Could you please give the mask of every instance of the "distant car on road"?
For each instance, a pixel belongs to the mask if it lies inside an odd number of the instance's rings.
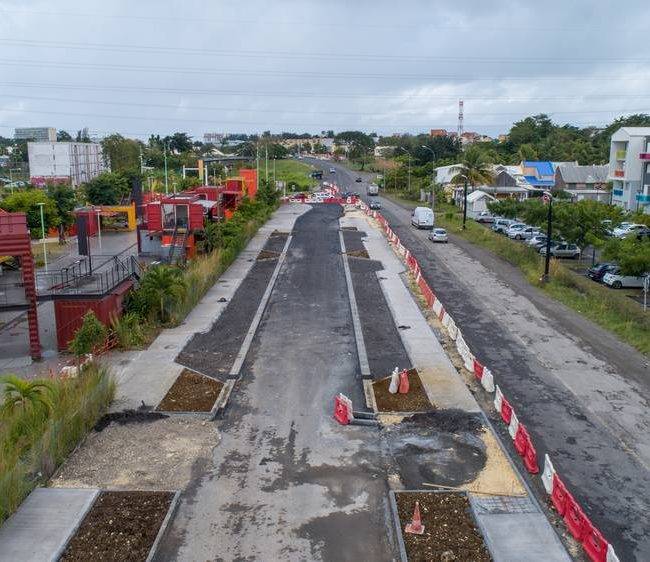
[[[369,203],[369,208],[372,210],[380,210],[382,207],[381,202],[379,201],[374,200]]]
[[[577,245],[573,244],[563,243],[557,243],[551,247],[550,253],[552,257],[562,258],[566,258],[575,259],[579,258],[581,253],[581,249]],[[539,254],[546,255],[546,246],[542,246],[539,251]]]
[[[510,219],[496,218],[495,219],[491,228],[495,232],[505,234],[507,229],[516,222]]]
[[[616,264],[608,263],[597,263],[586,271],[585,275],[589,278],[595,281],[600,282],[602,281],[605,274],[616,270],[618,266]]]
[[[361,177],[357,177],[355,181],[355,182],[360,183],[362,182],[362,178]]]
[[[442,228],[434,228],[428,236],[428,239],[434,242],[448,243],[448,238],[447,231]]]
[[[333,174],[334,173],[336,173],[336,169],[334,168],[330,168],[329,172]]]
[[[603,283],[613,288],[618,289],[626,287],[629,288],[643,288],[646,277],[650,275],[650,271],[644,275],[636,277],[637,276],[625,276],[620,273],[620,268],[617,268],[607,273],[603,277]]]
[[[412,211],[411,220],[411,224],[419,229],[433,229],[434,221],[434,214],[430,207],[417,207]]]
[[[379,189],[378,185],[374,184],[370,184],[367,188],[367,195],[372,196],[377,196],[379,193]]]

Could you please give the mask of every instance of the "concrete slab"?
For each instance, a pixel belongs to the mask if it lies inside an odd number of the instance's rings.
[[[35,562],[56,561],[66,544],[93,503],[100,490],[92,489],[37,488],[26,499],[15,514],[10,517],[0,529],[0,559],[10,561]]]
[[[495,562],[519,562],[523,560],[551,562],[569,562],[571,558],[562,545],[558,537],[548,523],[544,515],[540,512],[535,513],[491,514],[476,514],[477,522]]]
[[[222,275],[180,326],[163,331],[150,346],[126,365],[112,365],[118,385],[116,398],[111,407],[111,411],[116,412],[127,408],[136,409],[144,402],[148,405],[157,405],[167,392],[182,369],[174,360],[194,334],[207,332],[223,312],[242,281],[254,265],[256,257],[274,230],[291,231],[296,219],[311,208],[307,205],[287,204],[277,210],[266,224],[262,226],[247,246],[233,263]]]

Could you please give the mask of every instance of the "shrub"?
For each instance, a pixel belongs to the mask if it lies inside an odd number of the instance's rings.
[[[78,357],[92,352],[95,347],[103,343],[106,339],[108,332],[106,326],[98,320],[93,311],[89,311],[84,315],[82,326],[78,329],[69,345],[69,350]]]

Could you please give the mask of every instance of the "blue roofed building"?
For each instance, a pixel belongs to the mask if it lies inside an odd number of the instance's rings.
[[[547,161],[523,161],[521,165],[524,178],[531,187],[542,190],[547,189],[552,189],[555,185],[555,166],[553,162]]]

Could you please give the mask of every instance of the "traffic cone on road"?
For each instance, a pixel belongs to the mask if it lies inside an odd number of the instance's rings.
[[[422,526],[419,507],[419,503],[420,502],[416,501],[414,511],[412,518],[412,522],[406,525],[405,530],[406,533],[415,534],[419,535],[423,534],[425,528],[423,524]]]
[[[402,394],[408,394],[410,386],[409,383],[408,372],[405,368],[399,375],[399,387],[398,391]]]

